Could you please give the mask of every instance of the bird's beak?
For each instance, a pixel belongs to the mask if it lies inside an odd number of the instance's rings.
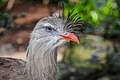
[[[61,35],[63,39],[68,40],[75,42],[77,42],[79,45],[79,41],[75,34],[71,33],[66,33],[68,34],[63,34]]]

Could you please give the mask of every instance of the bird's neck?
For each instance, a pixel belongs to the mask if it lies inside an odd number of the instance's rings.
[[[57,62],[57,48],[53,48],[51,44],[51,47],[50,44],[47,48],[46,45],[47,44],[34,44],[36,43],[32,44],[33,43],[29,44],[27,52],[27,58],[26,69],[27,73],[30,78],[30,80],[57,80],[58,77],[57,76],[58,71]]]

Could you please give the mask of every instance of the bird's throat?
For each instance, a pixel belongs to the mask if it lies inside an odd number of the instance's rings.
[[[58,76],[57,75],[58,71],[57,62],[57,48],[55,48],[48,46],[50,47],[45,47],[45,45],[31,44],[29,44],[27,52],[28,53],[27,56],[26,70],[30,80],[57,80]]]

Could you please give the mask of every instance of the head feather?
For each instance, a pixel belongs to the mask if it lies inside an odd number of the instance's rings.
[[[72,11],[68,10],[67,11],[66,13],[65,10],[65,5],[62,1],[62,12],[56,13],[53,14],[53,18],[54,17],[57,19],[61,19],[63,21],[64,25],[63,29],[68,30],[66,31],[76,33],[80,33],[84,32],[84,31],[86,28],[84,21],[82,21],[80,16],[79,15],[80,12],[75,13],[75,9],[71,10]]]

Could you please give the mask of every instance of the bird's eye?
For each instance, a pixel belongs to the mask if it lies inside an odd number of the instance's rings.
[[[54,30],[52,27],[45,27],[45,31],[50,32]]]

